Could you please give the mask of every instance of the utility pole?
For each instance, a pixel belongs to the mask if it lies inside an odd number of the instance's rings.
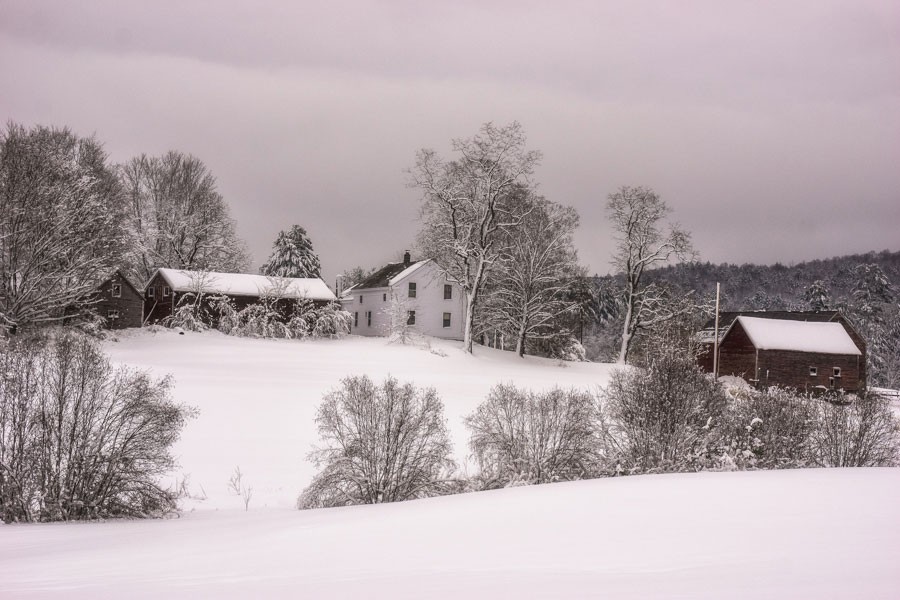
[[[713,374],[716,381],[718,377],[719,329],[720,285],[718,281],[716,287],[715,319],[714,338]]]

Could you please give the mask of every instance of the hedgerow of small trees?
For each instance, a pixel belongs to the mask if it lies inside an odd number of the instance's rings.
[[[603,452],[602,434],[596,400],[592,395],[582,391],[555,389],[539,394],[519,389],[512,385],[498,385],[493,388],[488,397],[465,422],[471,433],[470,446],[479,468],[478,487],[484,490],[514,484],[536,484],[590,478],[598,474]]]
[[[176,465],[171,450],[192,411],[171,401],[171,379],[155,379],[145,373],[112,365],[93,340],[70,331],[48,341],[28,336],[13,340],[0,356],[0,517],[5,521],[47,521],[126,517],[159,516],[175,509],[176,493],[160,485],[160,479]]]
[[[297,500],[299,508],[313,508],[403,501],[446,493],[452,483],[449,476],[455,466],[450,456],[451,446],[441,401],[433,388],[418,388],[409,383],[403,384],[390,377],[380,384],[376,384],[366,376],[346,377],[339,388],[327,394],[318,410],[316,421],[322,445],[309,456],[321,470]]]

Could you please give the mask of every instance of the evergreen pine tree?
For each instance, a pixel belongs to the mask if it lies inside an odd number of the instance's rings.
[[[267,262],[259,269],[263,275],[271,276],[299,278],[319,278],[321,269],[319,259],[313,250],[312,244],[305,229],[299,225],[295,225],[288,231],[283,231],[279,233],[273,246],[273,251]]]
[[[809,310],[820,311],[828,310],[831,304],[830,294],[824,282],[820,279],[815,281],[806,288],[803,295],[803,300]]]

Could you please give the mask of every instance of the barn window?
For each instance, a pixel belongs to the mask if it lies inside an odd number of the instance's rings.
[[[415,325],[416,321],[416,315],[414,310],[409,310],[408,313],[407,325]]]
[[[812,377],[816,377],[817,375],[817,367],[810,367],[809,370],[809,375]]]
[[[171,288],[167,286],[164,286],[163,291],[163,297],[169,297],[171,294]]]
[[[148,298],[154,298],[155,296],[155,288],[153,287],[149,287],[147,290],[147,294]]]
[[[109,310],[107,315],[109,319],[118,319],[119,317],[119,311],[117,310]]]
[[[366,314],[367,322],[367,326],[370,327],[371,327],[372,321],[372,311],[367,311]]]
[[[841,368],[839,367],[834,367],[833,370],[833,377],[838,378],[842,377],[841,376]]]
[[[447,312],[443,312],[443,328],[447,328],[451,327],[451,313]]]
[[[358,312],[354,312],[354,327],[358,327]]]
[[[112,297],[121,297],[121,292],[122,288],[121,284],[112,284],[111,289]]]
[[[452,299],[452,285],[448,284],[444,284],[444,299]]]
[[[416,283],[412,282],[411,281],[408,285],[408,297],[411,298],[416,298]]]

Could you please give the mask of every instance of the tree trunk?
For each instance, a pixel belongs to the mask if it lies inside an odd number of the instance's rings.
[[[630,292],[629,294],[625,318],[619,355],[617,362],[619,364],[626,364],[627,358],[629,352],[633,334],[631,329],[633,306],[633,298]]]
[[[523,321],[520,325],[517,337],[516,348],[516,352],[519,357],[524,357],[525,346],[526,338],[526,323]]]
[[[466,315],[464,331],[464,351],[471,354],[473,353],[473,337],[474,315],[475,304],[477,297],[477,288],[471,292],[466,294]]]

